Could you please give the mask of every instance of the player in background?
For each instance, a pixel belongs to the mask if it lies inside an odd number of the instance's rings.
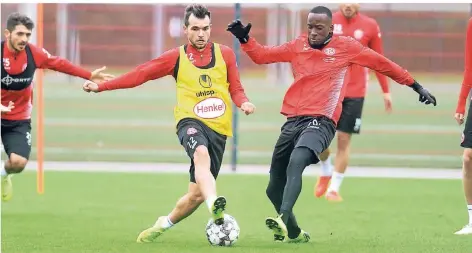
[[[339,191],[348,165],[351,139],[352,134],[360,134],[362,113],[368,82],[368,69],[362,66],[354,65],[349,70],[345,97],[343,101],[343,109],[337,127],[337,150],[334,163],[334,173],[330,157],[330,149],[325,150],[320,156],[320,162],[322,171],[314,190],[314,195],[319,198],[326,193],[326,199],[330,201],[342,201]],[[359,12],[359,4],[341,4],[338,11],[333,14],[333,36],[351,36],[363,45],[372,49],[378,53],[383,54],[381,34],[379,26],[375,20]],[[389,84],[386,76],[376,72],[376,76],[380,84],[383,93],[385,109],[389,114],[392,109],[392,102],[389,90]]]
[[[34,26],[33,21],[27,16],[17,13],[12,13],[7,19],[7,24],[4,32],[5,40],[1,42],[1,56],[2,60],[1,73],[1,101],[2,107],[11,108],[6,112],[2,112],[1,117],[1,137],[4,148],[8,157],[4,165],[3,162],[0,169],[1,179],[2,200],[7,201],[12,198],[13,191],[11,179],[12,175],[23,171],[28,161],[30,155],[32,138],[31,133],[31,114],[33,103],[33,79],[36,68],[49,69],[90,80],[97,81],[102,81],[114,77],[103,73],[104,67],[91,72],[74,65],[65,59],[50,55],[45,49],[37,47],[29,42]]]
[[[166,216],[159,217],[153,226],[141,232],[137,239],[138,242],[151,242],[167,230],[190,215],[205,201],[208,208],[216,224],[222,224],[226,202],[225,197],[217,197],[216,180],[221,166],[227,137],[232,136],[232,119],[231,100],[247,115],[253,113],[255,109],[254,105],[248,101],[240,81],[235,55],[232,49],[226,46],[209,41],[211,29],[211,18],[209,10],[205,6],[198,4],[194,4],[187,7],[184,14],[184,32],[187,36],[188,43],[184,45],[165,52],[159,57],[139,66],[132,71],[110,81],[98,84],[89,82],[84,83],[84,90],[98,92],[136,87],[148,81],[171,75],[175,78],[177,91],[177,105],[174,110],[178,138],[191,160],[190,171],[190,180],[187,193],[179,199],[174,209]]]
[[[270,177],[266,192],[268,197],[274,206],[278,216],[274,218],[269,216],[266,220],[266,226],[274,232],[274,241],[297,240],[307,242],[309,238],[308,234],[299,228],[292,210],[301,191],[303,170],[309,165],[318,163],[320,154],[328,148],[335,134],[337,123],[341,115],[346,86],[344,80],[347,70],[355,65],[364,66],[388,76],[400,84],[406,85],[419,94],[420,102],[436,105],[436,99],[425,89],[412,78],[410,74],[395,63],[367,47],[350,37],[340,36],[333,37],[332,13],[329,8],[318,6],[310,11],[307,18],[307,34],[302,35],[295,39],[282,45],[269,47],[260,45],[255,39],[248,36],[252,25],[243,26],[240,20],[236,20],[228,25],[228,30],[239,39],[242,48],[253,61],[258,64],[266,64],[280,62],[290,62],[294,75],[294,81],[288,88],[283,101],[281,113],[288,118],[281,130],[281,133],[275,145],[270,166]]]
[[[467,202],[467,206],[469,218],[468,224],[454,234],[461,235],[472,234],[472,108],[469,104],[467,119],[462,136],[462,141],[460,145],[464,148],[463,157],[463,184],[466,202]],[[455,118],[459,125],[463,124],[464,120],[466,101],[472,87],[472,18],[470,18],[468,22],[466,35],[465,48],[465,65],[464,76],[456,110]]]

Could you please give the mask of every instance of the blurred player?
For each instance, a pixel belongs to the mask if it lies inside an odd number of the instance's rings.
[[[320,155],[321,165],[322,171],[314,190],[314,195],[319,198],[325,194],[328,201],[342,201],[339,191],[348,164],[350,148],[351,134],[360,134],[362,112],[368,80],[368,69],[358,65],[353,65],[349,71],[345,97],[343,101],[343,107],[339,121],[337,125],[337,150],[335,158],[335,167],[333,173],[329,148]],[[378,53],[383,54],[381,35],[379,27],[375,20],[359,13],[359,4],[340,4],[340,11],[333,14],[333,35],[351,36],[363,45],[372,49]],[[388,80],[386,76],[376,72],[377,78],[383,91],[385,108],[387,112],[391,112],[392,104],[389,88]],[[328,185],[332,176],[332,181],[328,190]]]
[[[472,234],[472,108],[469,104],[467,119],[462,136],[461,146],[464,147],[463,158],[463,184],[469,217],[469,223],[460,230],[454,233],[458,235]],[[465,66],[464,77],[460,93],[457,107],[455,117],[459,125],[463,124],[465,111],[466,101],[472,87],[472,18],[468,21],[465,46]]]
[[[194,4],[186,8],[184,16],[184,31],[188,39],[187,44],[168,51],[157,58],[139,66],[134,70],[113,80],[99,84],[86,82],[83,90],[97,92],[135,87],[148,81],[171,75],[175,78],[177,91],[177,105],[174,110],[178,138],[191,160],[190,171],[190,181],[187,194],[182,197],[168,216],[160,216],[153,226],[143,231],[137,238],[137,242],[152,242],[165,231],[191,214],[205,201],[216,224],[222,224],[226,201],[225,197],[217,197],[217,193],[215,180],[219,172],[224,152],[227,137],[232,135],[232,121],[231,100],[243,111],[247,114],[253,113],[255,109],[254,105],[248,101],[240,81],[234,52],[229,47],[215,43],[209,41],[211,26],[210,12],[204,5]]]
[[[100,81],[113,76],[102,73],[104,68],[91,72],[75,65],[64,59],[50,55],[45,49],[37,47],[29,42],[34,27],[34,23],[29,17],[16,13],[12,13],[7,20],[7,26],[4,32],[5,40],[1,42],[2,65],[1,70],[1,102],[2,106],[10,107],[10,111],[1,114],[1,134],[2,142],[8,158],[3,166],[3,163],[0,168],[2,192],[2,200],[5,201],[11,199],[13,193],[12,189],[11,176],[13,174],[22,172],[26,165],[30,155],[31,147],[31,116],[33,96],[33,87],[32,82],[36,68],[49,69],[90,80]]]
[[[400,84],[407,85],[419,94],[420,102],[437,105],[435,98],[425,89],[413,79],[407,71],[388,59],[349,37],[341,36],[332,37],[333,29],[331,12],[327,7],[317,6],[310,11],[307,18],[307,30],[308,34],[304,34],[293,40],[282,45],[270,47],[261,45],[253,38],[249,38],[250,24],[245,27],[239,20],[234,21],[228,26],[228,30],[241,42],[242,48],[253,61],[258,64],[266,64],[280,62],[290,62],[294,73],[294,81],[289,87],[284,98],[281,113],[288,118],[282,127],[280,136],[275,145],[270,168],[270,178],[266,192],[268,197],[273,204],[278,214],[276,218],[270,217],[266,219],[266,226],[274,232],[274,241],[285,241],[287,237],[301,241],[309,241],[309,236],[296,225],[295,217],[292,211],[302,187],[302,174],[307,165],[318,163],[320,154],[329,146],[335,134],[337,123],[341,114],[346,86],[344,80],[347,70],[354,65],[360,65],[372,69],[388,76]]]

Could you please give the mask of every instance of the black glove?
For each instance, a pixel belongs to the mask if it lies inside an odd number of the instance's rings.
[[[229,24],[227,29],[226,30],[232,33],[242,44],[247,43],[247,42],[249,39],[249,35],[248,35],[252,26],[251,23],[248,23],[247,26],[243,26],[243,25],[239,19],[235,20]]]
[[[426,89],[421,86],[420,84],[415,81],[410,87],[416,92],[419,94],[419,101],[428,105],[429,104],[433,104],[435,107],[437,103],[437,102],[435,97]]]

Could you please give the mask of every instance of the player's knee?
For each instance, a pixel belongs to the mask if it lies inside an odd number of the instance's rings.
[[[194,205],[201,205],[199,204],[203,203],[204,199],[203,195],[199,192],[193,192],[195,193],[191,193],[189,197],[190,202]]]
[[[23,171],[28,161],[27,159],[19,155],[12,153],[9,158],[11,168],[10,169],[12,173],[19,173]]]
[[[195,150],[194,157],[194,161],[197,162],[201,160],[209,158],[209,152],[207,147],[203,145],[199,145]]]
[[[321,161],[326,161],[330,155],[330,151],[328,147],[327,149],[320,154],[319,157]]]
[[[293,150],[289,162],[289,168],[291,164],[292,165],[297,165],[298,167],[303,166],[305,167],[309,165],[314,161],[316,157],[312,150],[306,147],[298,147]]]
[[[204,201],[204,198],[198,186],[197,185],[192,183],[189,188],[188,194],[188,198],[192,205],[198,206],[199,205]]]
[[[348,149],[350,144],[351,138],[351,134],[339,131],[338,130],[337,136],[338,134],[338,141],[337,143],[338,151],[344,151]]]
[[[465,176],[472,176],[472,149],[468,148],[467,148],[465,149],[464,150],[463,157],[464,167],[463,172]]]

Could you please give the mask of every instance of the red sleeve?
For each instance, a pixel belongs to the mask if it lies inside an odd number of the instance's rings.
[[[29,44],[33,57],[38,68],[45,69],[49,69],[53,70],[70,75],[80,77],[88,80],[91,76],[91,72],[87,70],[73,64],[69,61],[65,59],[56,56],[52,56],[48,51],[43,48],[40,48],[32,44]]]
[[[296,39],[278,46],[264,46],[260,44],[251,36],[247,43],[241,44],[241,48],[244,50],[254,63],[259,64],[267,64],[279,62],[290,62],[294,55],[293,50],[293,46],[295,45]]]
[[[122,89],[132,88],[140,85],[148,81],[160,78],[168,75],[172,75],[175,67],[176,62],[179,56],[179,48],[174,48],[174,49],[167,51],[157,58],[140,65],[133,70],[109,81],[99,84],[99,91]]]
[[[221,51],[226,64],[227,68],[229,87],[229,91],[232,99],[236,106],[240,107],[242,103],[249,101],[246,95],[243,87],[241,83],[238,68],[236,62],[236,58],[233,50],[226,46],[221,45]]]
[[[370,40],[369,47],[376,52],[382,55],[384,54],[383,49],[383,43],[382,41],[380,28],[375,20],[373,20],[373,33],[374,35],[372,39]],[[379,73],[380,72],[375,72],[377,78],[382,89],[383,93],[389,93],[389,85],[388,80],[386,76]]]
[[[347,42],[349,43],[348,47],[349,53],[353,56],[350,61],[350,63],[359,65],[371,69],[389,77],[400,84],[411,86],[414,82],[414,80],[410,74],[404,69],[397,64],[387,58],[367,47],[364,47],[363,45],[351,38]]]
[[[464,76],[460,93],[456,110],[457,113],[465,114],[465,108],[468,95],[472,87],[472,18],[468,21],[466,37],[465,46],[465,65]]]

